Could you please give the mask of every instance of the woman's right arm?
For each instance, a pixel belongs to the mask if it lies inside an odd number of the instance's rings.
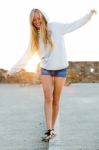
[[[28,62],[32,57],[34,53],[32,51],[30,46],[30,42],[28,46],[28,47],[24,54],[14,66],[9,70],[8,70],[7,74],[9,75],[13,75],[17,72],[19,72],[22,68],[26,66]]]

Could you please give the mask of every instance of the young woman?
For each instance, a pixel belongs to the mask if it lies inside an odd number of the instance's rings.
[[[45,141],[49,141],[55,134],[54,129],[59,110],[59,103],[62,89],[64,85],[66,79],[68,62],[67,63],[66,53],[65,49],[63,36],[66,34],[75,30],[86,24],[96,12],[95,10],[92,10],[86,15],[82,18],[72,23],[67,24],[57,23],[55,22],[49,23],[46,16],[38,9],[33,9],[30,14],[30,31],[31,31],[29,47],[23,56],[11,70],[9,70],[7,74],[13,74],[15,73],[24,67],[35,52],[37,52],[40,57],[41,61],[40,63],[41,73],[41,80],[43,88],[45,101],[44,102],[44,109],[46,121],[47,131],[44,138],[42,139]]]

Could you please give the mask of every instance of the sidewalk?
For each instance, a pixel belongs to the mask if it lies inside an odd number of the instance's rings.
[[[48,143],[41,142],[41,138],[45,130],[45,125],[43,107],[43,93],[41,85],[34,86],[32,85],[27,85],[23,86],[18,84],[0,84],[0,150],[99,150],[99,84],[73,84],[67,87],[64,87],[61,98],[60,107],[60,113],[57,122],[56,126],[57,136],[52,140]]]

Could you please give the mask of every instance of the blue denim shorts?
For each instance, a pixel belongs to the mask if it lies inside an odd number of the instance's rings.
[[[47,75],[57,77],[66,77],[67,73],[67,69],[65,68],[66,69],[56,70],[47,70],[43,68],[41,68],[41,75]]]

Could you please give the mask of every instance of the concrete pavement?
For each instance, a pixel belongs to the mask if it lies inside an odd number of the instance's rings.
[[[0,84],[0,150],[99,150],[99,86],[98,82],[93,84],[72,84],[68,87],[64,87],[61,98],[60,105],[60,112],[57,120],[56,127],[57,136],[52,140],[48,143],[41,142],[41,138],[45,130],[46,130],[45,125],[44,115],[43,108],[43,93],[41,85],[25,85],[25,86],[17,84]]]

